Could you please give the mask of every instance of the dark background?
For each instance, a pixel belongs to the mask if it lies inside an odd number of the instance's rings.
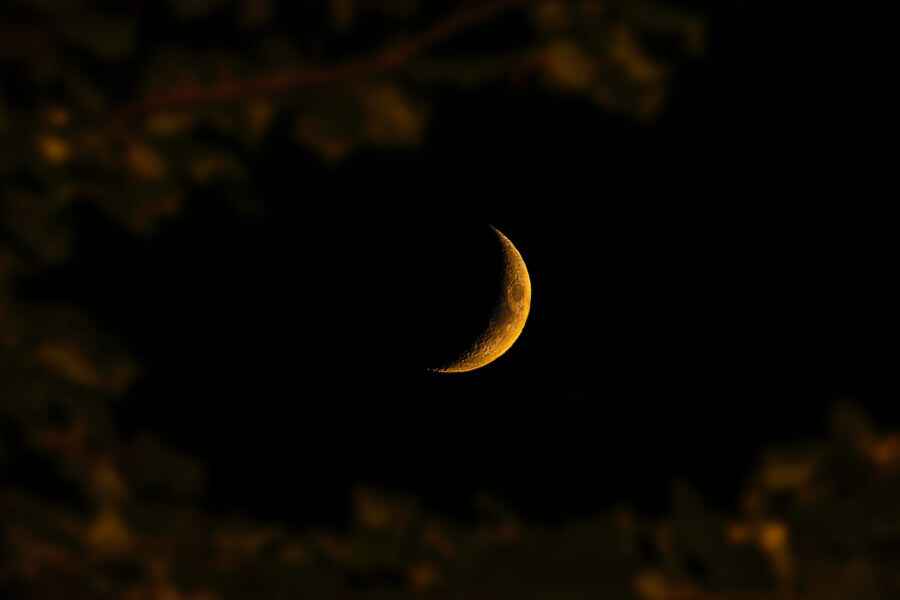
[[[896,425],[896,294],[892,280],[893,237],[856,223],[845,211],[827,212],[825,198],[866,193],[850,173],[848,130],[838,96],[821,101],[822,67],[814,39],[803,44],[775,32],[760,44],[760,17],[736,2],[712,10],[711,44],[706,56],[680,69],[667,111],[656,123],[644,124],[600,112],[587,101],[505,84],[439,95],[422,149],[362,152],[336,167],[324,164],[274,127],[251,173],[253,193],[263,200],[262,212],[243,213],[219,201],[233,189],[196,189],[188,209],[148,241],[136,241],[87,208],[77,214],[79,241],[74,260],[29,285],[28,293],[41,299],[73,299],[120,336],[145,365],[144,376],[117,408],[123,427],[135,434],[148,428],[209,462],[213,481],[207,502],[218,509],[310,523],[344,519],[349,487],[361,482],[413,492],[443,510],[464,515],[475,492],[490,491],[532,518],[569,518],[623,501],[653,514],[666,509],[672,479],[685,477],[716,505],[731,507],[762,446],[821,436],[834,400],[856,399],[882,423]],[[495,365],[465,376],[444,376],[426,372],[474,333],[490,311],[500,268],[488,223],[510,236],[528,262],[534,286],[532,317],[520,342]],[[513,24],[483,36],[515,36]],[[274,455],[286,469],[265,472]]]

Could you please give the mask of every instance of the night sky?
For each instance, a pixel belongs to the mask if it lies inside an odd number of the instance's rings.
[[[211,506],[286,519],[341,520],[350,486],[361,482],[414,492],[442,510],[464,513],[476,491],[488,490],[534,518],[559,519],[627,501],[650,513],[666,509],[673,478],[686,477],[717,505],[731,506],[762,445],[819,437],[826,429],[828,410],[835,400],[857,399],[883,423],[900,424],[896,398],[897,295],[888,273],[896,242],[837,214],[793,204],[814,199],[829,185],[810,179],[811,162],[830,169],[819,123],[828,110],[807,103],[815,91],[793,79],[795,61],[750,42],[758,32],[741,11],[724,11],[715,18],[709,55],[680,69],[667,113],[650,125],[602,113],[586,101],[507,84],[439,95],[422,149],[362,152],[337,166],[325,165],[285,135],[272,134],[252,171],[250,191],[264,210],[243,212],[227,201],[249,190],[197,189],[188,210],[148,241],[137,241],[87,209],[78,213],[80,240],[74,261],[29,288],[36,296],[73,299],[119,336],[147,367],[142,378],[118,408],[122,425],[133,434],[149,428],[212,464]],[[507,234],[525,256],[535,286],[531,320],[518,344],[496,364],[466,376],[435,375],[425,370],[476,331],[490,312],[500,265],[488,224]]]

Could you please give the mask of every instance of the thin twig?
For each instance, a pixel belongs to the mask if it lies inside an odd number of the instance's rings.
[[[179,110],[211,104],[222,104],[253,97],[264,97],[283,94],[299,89],[334,84],[380,74],[401,66],[414,57],[459,33],[498,16],[510,9],[527,4],[533,0],[492,0],[467,7],[437,23],[431,28],[409,39],[386,48],[372,56],[353,60],[329,67],[307,68],[282,71],[252,78],[233,80],[211,85],[188,85],[149,96],[122,110],[114,121],[123,122],[129,119],[163,110]]]

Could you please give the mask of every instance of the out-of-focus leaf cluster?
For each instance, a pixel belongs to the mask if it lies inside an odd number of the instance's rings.
[[[387,50],[405,47],[459,17],[484,8],[482,3],[426,3],[413,0],[332,0],[320,3],[296,3],[273,0],[177,0],[155,3],[113,3],[90,0],[11,0],[4,5],[0,25],[0,172],[6,182],[0,200],[0,218],[44,261],[58,261],[67,254],[64,212],[72,202],[94,202],[138,233],[152,231],[157,222],[177,211],[191,186],[246,181],[248,161],[277,120],[293,132],[296,140],[329,161],[341,160],[361,147],[412,146],[422,142],[429,123],[429,102],[449,86],[478,85],[503,80],[523,86],[545,85],[559,92],[587,95],[604,108],[647,120],[661,111],[675,58],[701,52],[704,38],[703,20],[653,0],[539,0],[523,2],[460,28],[489,30],[494,21],[530,15],[531,33],[494,51],[472,47],[450,35],[383,69],[377,58]],[[308,71],[337,72],[348,62],[372,63],[321,85],[268,87],[264,84]],[[233,92],[192,102],[182,100],[230,86]]]
[[[536,24],[545,37],[538,59],[545,81],[553,87],[587,94],[602,106],[642,118],[652,118],[662,109],[672,65],[660,60],[654,52],[654,43],[673,44],[687,54],[701,53],[704,43],[703,22],[662,5],[641,1],[602,1],[573,3],[561,1],[538,3],[534,9]]]
[[[202,510],[206,474],[202,464],[144,436],[125,442],[110,424],[101,374],[116,371],[99,350],[76,358],[64,344],[43,352],[45,358],[27,359],[7,348],[0,355],[0,378],[18,384],[10,400],[0,404],[0,466],[12,476],[0,493],[3,514],[0,588],[18,597],[139,598],[453,598],[579,598],[595,596],[621,600],[833,598],[884,599],[900,593],[900,509],[900,434],[877,432],[856,407],[837,406],[830,440],[767,450],[748,484],[738,513],[724,514],[708,509],[701,496],[684,483],[674,485],[670,516],[650,519],[624,507],[562,526],[535,526],[487,498],[477,502],[477,520],[461,523],[424,509],[412,498],[359,489],[353,496],[355,523],[346,531],[297,531],[279,523],[219,517]],[[44,367],[58,374],[48,379]]]

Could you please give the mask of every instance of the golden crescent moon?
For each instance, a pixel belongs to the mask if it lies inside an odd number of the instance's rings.
[[[516,342],[522,334],[530,313],[532,294],[531,280],[523,257],[511,241],[496,228],[492,227],[502,246],[504,257],[504,272],[501,293],[487,328],[477,339],[473,345],[456,360],[447,366],[434,370],[439,373],[465,373],[479,369],[495,361],[506,353]]]

